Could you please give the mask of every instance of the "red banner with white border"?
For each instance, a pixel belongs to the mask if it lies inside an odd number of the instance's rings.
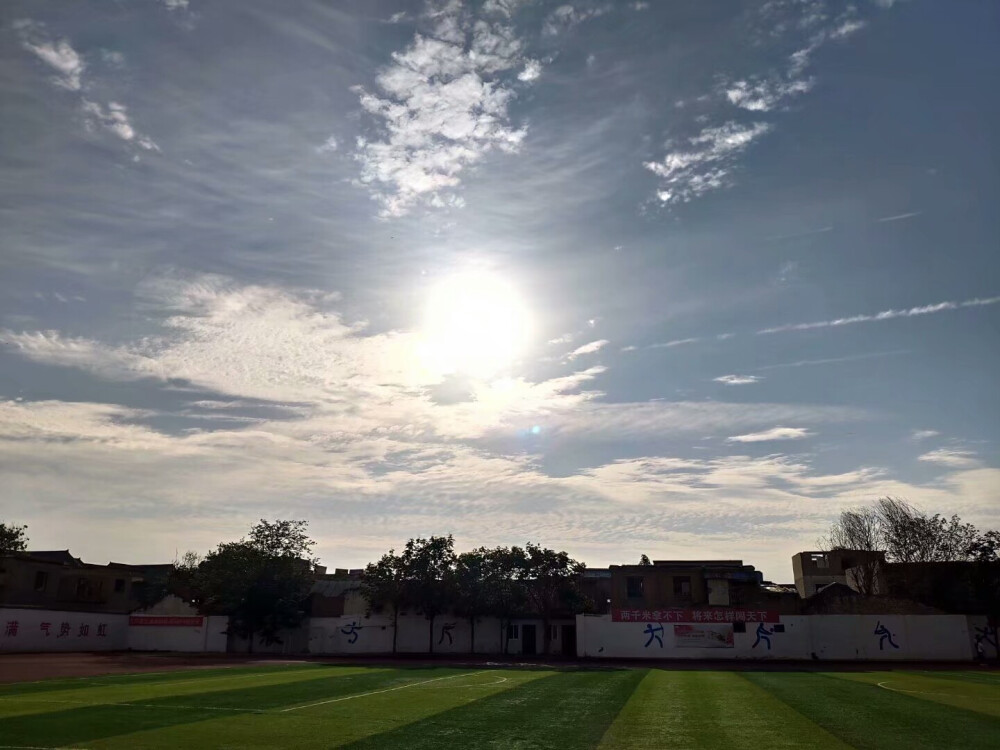
[[[612,622],[651,622],[684,623],[715,622],[724,623],[750,622],[755,623],[761,622],[770,623],[780,622],[780,613],[775,611],[719,608],[720,609],[674,609],[652,610],[628,609],[612,609]]]
[[[136,627],[201,627],[204,622],[204,618],[200,616],[140,616],[134,615],[129,617],[129,626]]]

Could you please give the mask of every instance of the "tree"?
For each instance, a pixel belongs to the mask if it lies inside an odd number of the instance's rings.
[[[305,617],[304,603],[312,583],[312,567],[315,562],[310,556],[313,543],[305,533],[307,525],[306,521],[277,521],[272,524],[263,519],[251,529],[249,538],[221,544],[198,563],[191,582],[200,610],[208,614],[228,615],[230,632],[249,640],[248,650],[252,652],[255,637],[259,636],[264,644],[280,643],[280,631],[298,626]]]
[[[456,603],[456,613],[468,619],[470,626],[470,653],[475,653],[475,630],[477,619],[490,612],[490,599],[488,590],[487,577],[489,565],[489,550],[481,547],[472,551],[459,554],[456,560],[453,589]]]
[[[527,597],[521,575],[526,563],[526,555],[523,549],[516,547],[502,547],[483,550],[483,558],[484,570],[482,582],[487,602],[487,613],[498,618],[502,651],[505,655],[508,650],[508,629],[514,617],[526,607]]]
[[[640,556],[639,566],[651,566],[652,564],[649,558],[645,553]]]
[[[861,507],[855,509],[842,511],[837,521],[831,528],[826,543],[831,549],[858,550],[873,554],[865,555],[854,569],[854,585],[860,593],[870,595],[876,592],[881,562],[875,553],[884,551],[879,517],[873,508]]]
[[[565,552],[558,552],[529,542],[524,549],[525,556],[521,571],[521,578],[525,583],[525,590],[530,607],[543,621],[543,652],[549,654],[551,640],[550,621],[557,610],[572,609],[580,603],[581,598],[576,581],[578,574],[584,569],[584,565],[574,560]]]
[[[367,564],[361,584],[362,592],[371,607],[377,610],[387,606],[392,607],[392,654],[397,652],[398,619],[401,608],[406,605],[406,595],[408,590],[405,583],[405,568],[402,556],[397,554],[392,548],[376,562]]]
[[[11,524],[0,522],[0,554],[22,551],[27,549],[28,538],[26,534],[27,525],[18,526]]]
[[[419,608],[428,621],[429,653],[433,653],[433,632],[435,618],[445,612],[453,600],[451,587],[456,559],[454,549],[454,541],[452,535],[445,537],[435,537],[410,539],[405,546],[402,556],[405,589],[404,598],[410,603]]]

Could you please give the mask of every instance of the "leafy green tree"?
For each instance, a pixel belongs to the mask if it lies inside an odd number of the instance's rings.
[[[649,558],[645,553],[640,556],[639,566],[651,566],[652,564]]]
[[[452,582],[456,561],[453,536],[409,539],[402,554],[404,576],[405,600],[419,609],[428,621],[429,653],[433,653],[433,631],[435,619],[446,611],[454,601]]]
[[[490,601],[487,580],[489,550],[481,547],[474,550],[459,554],[456,561],[453,586],[456,614],[467,618],[470,624],[470,653],[475,653],[475,630],[478,619],[490,612]]]
[[[27,548],[28,538],[26,534],[27,525],[19,526],[0,522],[0,554],[12,552],[24,551]]]
[[[551,642],[551,633],[550,622],[556,612],[581,608],[584,603],[577,584],[577,579],[585,566],[571,558],[566,552],[558,552],[529,542],[524,549],[525,555],[520,574],[521,579],[525,584],[525,591],[531,610],[543,620],[543,652],[549,654]]]
[[[524,584],[520,578],[526,559],[525,550],[515,547],[498,547],[491,549],[483,549],[483,584],[487,606],[487,613],[498,618],[500,630],[500,641],[504,655],[508,650],[507,630],[513,619],[525,609],[527,600]]]
[[[306,535],[306,521],[277,521],[272,524],[262,519],[251,530],[249,537],[235,542],[223,543],[207,554],[190,577],[200,612],[229,616],[230,632],[249,641],[248,651],[252,652],[255,638],[259,637],[264,644],[281,643],[279,632],[300,625],[305,615],[304,604],[313,580],[311,550],[313,543]]]
[[[377,561],[366,566],[362,580],[361,589],[370,607],[377,611],[385,607],[392,607],[392,654],[397,652],[398,620],[400,610],[406,605],[408,589],[405,579],[405,568],[402,556],[397,554],[391,549]]]

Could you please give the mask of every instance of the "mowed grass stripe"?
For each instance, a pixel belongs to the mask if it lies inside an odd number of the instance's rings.
[[[66,745],[138,731],[208,720],[229,708],[234,713],[249,711],[270,711],[278,708],[389,687],[411,681],[420,673],[426,678],[464,671],[451,669],[395,670],[358,668],[356,673],[322,679],[305,679],[295,682],[214,692],[199,699],[190,695],[128,701],[129,705],[104,704],[65,708],[59,704],[50,704],[59,710],[0,718],[0,737],[6,744],[40,745]]]
[[[552,675],[551,671],[526,670],[522,671],[492,670],[482,674],[451,680],[444,680],[393,693],[381,693],[313,708],[306,711],[214,717],[210,720],[150,730],[88,743],[88,747],[103,750],[150,750],[186,748],[278,748],[298,750],[339,747],[384,733],[417,731],[408,729],[445,712],[461,708]],[[531,711],[530,706],[522,706],[523,711]],[[466,747],[464,742],[455,747]]]
[[[233,667],[202,669],[184,669],[180,670],[85,677],[62,678],[34,681],[7,683],[0,684],[0,697],[12,694],[25,694],[92,687],[122,685],[127,686],[147,684],[164,684],[170,682],[182,682],[219,677],[234,677],[249,674],[273,674],[310,669],[326,669],[333,665],[318,664],[310,665],[301,664],[287,665],[276,665],[271,666]],[[0,657],[0,668],[4,663]]]
[[[993,750],[1000,745],[1000,720],[978,713],[918,699],[832,674],[809,673],[750,672],[743,675],[746,679],[765,689],[801,714],[850,745],[859,748],[877,748],[881,750],[936,750],[955,747],[965,750],[981,748]]]
[[[877,686],[882,689],[919,699],[938,703],[981,713],[1000,718],[1000,684],[988,684],[944,678],[927,674],[921,674],[902,672],[861,672],[859,673],[837,673],[838,678]]]
[[[1000,672],[984,670],[980,671],[934,671],[926,670],[918,672],[912,672],[912,674],[919,674],[924,676],[966,682],[970,682],[1000,687]]]
[[[0,696],[0,717],[48,712],[79,705],[134,703],[152,703],[163,699],[184,698],[174,703],[199,703],[203,705],[216,705],[215,695],[234,691],[289,684],[313,680],[328,680],[381,671],[363,667],[328,667],[323,669],[255,673],[251,674],[209,676],[199,679],[153,683],[146,682],[134,685],[122,684],[81,687],[69,690],[39,692]]]
[[[411,750],[451,747],[469,748],[559,748],[563,750],[594,747],[644,676],[644,670],[608,670],[604,671],[575,671],[558,673],[535,680],[464,706],[440,713],[390,732],[381,733],[347,746],[358,750],[365,749],[405,748]]]
[[[649,671],[602,739],[600,748],[629,750],[671,748],[759,747],[764,748],[844,748],[848,746],[764,690],[733,672],[713,671],[667,671],[654,669]]]

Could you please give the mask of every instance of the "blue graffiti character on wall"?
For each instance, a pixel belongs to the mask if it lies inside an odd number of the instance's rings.
[[[341,628],[341,633],[345,635],[349,636],[348,641],[349,644],[354,644],[358,639],[360,631],[360,627],[356,621],[350,623],[350,625]]]
[[[880,636],[879,644],[880,650],[883,650],[886,639],[888,639],[889,644],[894,648],[899,649],[899,645],[894,642],[892,633],[878,621],[874,634]]]
[[[766,628],[764,623],[759,623],[756,632],[756,639],[751,648],[756,648],[761,641],[766,642],[767,650],[771,650],[771,643],[770,636],[775,632]]]
[[[663,646],[662,635],[664,631],[663,624],[658,624],[648,623],[643,633],[649,636],[649,638],[643,647],[649,647],[655,638],[661,649]]]
[[[453,644],[453,639],[452,632],[457,625],[454,623],[447,623],[442,626],[441,634],[438,642],[439,646],[447,636],[449,646]]]

